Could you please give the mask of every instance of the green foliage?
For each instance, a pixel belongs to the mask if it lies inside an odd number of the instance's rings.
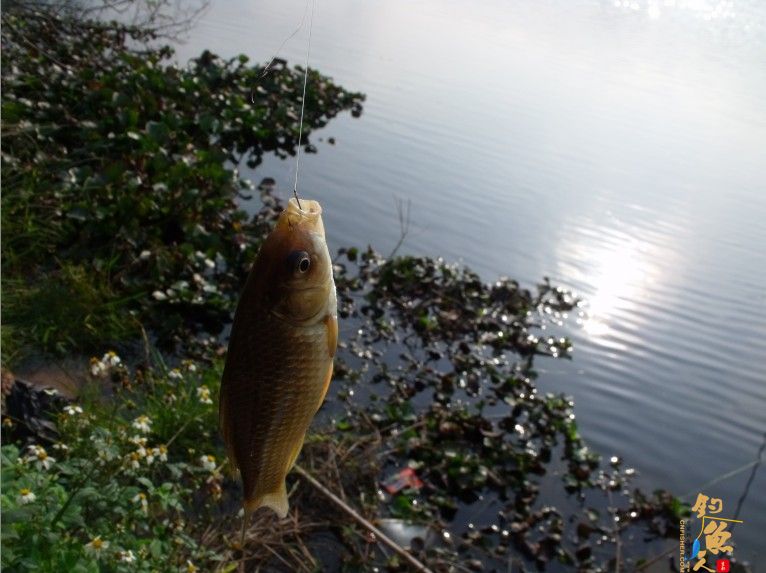
[[[51,14],[8,12],[2,17],[2,161],[3,325],[14,330],[10,350],[23,351],[26,345],[56,352],[94,349],[94,330],[115,341],[135,332],[140,322],[165,342],[185,340],[199,331],[216,332],[228,316],[268,223],[268,217],[249,219],[235,201],[251,184],[239,177],[233,167],[243,161],[256,166],[264,153],[293,154],[298,143],[298,116],[304,72],[278,61],[264,77],[262,68],[249,66],[244,55],[225,62],[207,51],[184,68],[171,63],[172,49],[152,46],[149,32],[121,25],[59,18]],[[362,95],[347,92],[313,70],[308,79],[303,145],[312,150],[307,135],[344,109],[359,114]],[[58,296],[79,298],[78,307],[50,313],[37,301]]]
[[[222,458],[211,434],[216,427],[217,409],[211,398],[216,395],[220,371],[216,366],[201,372],[189,361],[182,368],[160,373],[150,370],[130,375],[113,353],[92,364],[94,379],[119,381],[121,389],[108,403],[95,397],[79,405],[71,404],[55,415],[61,439],[51,446],[32,445],[22,449],[14,444],[2,446],[3,569],[44,571],[155,571],[211,569],[220,556],[200,543],[201,530],[212,522],[212,512],[221,494],[222,477],[218,461]]]
[[[23,284],[19,279],[6,281],[4,321],[12,325],[28,325],[26,335],[38,340],[46,347],[63,353],[68,348],[84,345],[90,348],[112,343],[138,335],[140,325],[127,310],[132,297],[119,298],[103,275],[89,272],[81,266],[62,263],[56,272],[49,275],[46,280],[28,285]],[[11,330],[14,335],[8,337],[8,343],[15,345],[15,332]],[[9,349],[3,350],[8,355]]]

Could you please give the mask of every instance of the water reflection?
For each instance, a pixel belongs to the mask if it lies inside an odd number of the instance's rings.
[[[568,240],[560,245],[558,260],[558,275],[572,278],[576,283],[592,285],[593,291],[586,293],[585,316],[576,321],[582,325],[584,331],[593,339],[604,338],[612,332],[612,325],[621,315],[634,314],[639,304],[648,297],[649,287],[661,277],[662,267],[657,261],[661,258],[667,258],[668,254],[659,252],[657,246],[627,233],[593,225],[599,231],[576,235],[573,243]],[[620,343],[617,349],[626,350],[627,344]]]
[[[540,377],[550,390],[571,393],[577,402],[579,427],[597,449],[607,454],[623,453],[642,470],[644,485],[685,491],[747,461],[763,436],[766,389],[763,378],[766,302],[763,293],[766,202],[763,145],[766,135],[763,95],[766,91],[766,4],[761,0],[710,1],[604,0],[573,2],[430,0],[414,3],[403,0],[337,0],[319,4],[311,57],[316,66],[343,84],[368,94],[364,115],[358,122],[339,117],[321,136],[338,139],[302,164],[303,187],[322,196],[336,246],[371,244],[388,252],[399,236],[391,195],[413,199],[413,224],[426,231],[405,243],[402,251],[463,260],[489,280],[506,273],[528,285],[547,275],[591,300],[581,329],[575,329],[575,359]],[[296,27],[305,8],[305,0],[216,1],[191,42],[178,48],[180,61],[206,47],[230,57],[244,51],[257,60],[267,60]],[[743,509],[742,547],[759,548],[757,533],[766,529],[766,497],[752,496]],[[294,163],[268,159],[252,177],[274,176],[282,189],[291,190]],[[291,61],[303,61],[305,43],[292,41],[281,54]],[[743,488],[726,482],[720,495],[733,503]],[[765,489],[766,472],[758,472],[753,489]],[[685,452],[685,464],[677,464],[679,452]],[[707,447],[691,448],[692,438]]]
[[[628,11],[632,11],[644,13],[651,19],[658,19],[664,14],[683,11],[706,21],[732,19],[736,17],[737,13],[734,2],[730,0],[715,2],[710,2],[703,0],[688,0],[684,1],[668,0],[661,1],[657,0],[650,0],[646,2],[639,2],[635,0],[616,0],[614,3],[615,7]]]

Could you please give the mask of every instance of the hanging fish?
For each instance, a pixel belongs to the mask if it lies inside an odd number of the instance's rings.
[[[286,517],[288,506],[285,477],[295,464],[311,421],[324,400],[331,379],[338,334],[336,292],[319,202],[295,198],[289,200],[287,208],[281,213],[275,228],[265,240],[249,275],[235,314],[221,386],[219,418],[221,430],[231,463],[241,472],[246,520],[255,509],[263,506],[270,507],[281,517]]]

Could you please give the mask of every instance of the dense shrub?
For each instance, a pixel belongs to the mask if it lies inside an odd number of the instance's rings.
[[[56,18],[49,14],[11,11],[2,14],[2,130],[3,352],[6,360],[29,344],[52,352],[90,348],[137,334],[142,325],[166,342],[200,331],[216,331],[228,316],[264,231],[263,220],[250,220],[235,199],[252,185],[238,176],[236,166],[243,161],[255,166],[266,151],[289,155],[296,151],[303,71],[276,61],[266,75],[243,56],[225,61],[207,51],[184,68],[171,63],[172,49],[154,46],[149,32],[117,24]],[[313,70],[308,77],[303,145],[311,150],[307,135],[344,109],[359,114],[362,95],[348,92]]]

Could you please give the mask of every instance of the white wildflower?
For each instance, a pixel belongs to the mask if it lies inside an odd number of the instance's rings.
[[[101,555],[103,551],[107,549],[109,545],[109,542],[102,540],[100,536],[95,536],[90,542],[85,545],[85,550],[87,554],[97,557]]]
[[[36,496],[30,489],[26,488],[22,488],[19,492],[19,503],[23,505],[31,503],[36,500]]]
[[[119,551],[118,556],[119,561],[126,563],[132,563],[136,561],[136,557],[132,550],[126,551]]]
[[[202,385],[196,389],[197,396],[202,404],[211,404],[213,403],[209,389],[206,385]]]
[[[147,443],[147,438],[142,436],[136,435],[135,435],[130,438],[127,440],[131,443],[140,447],[145,447]]]
[[[97,377],[101,377],[105,374],[107,370],[107,366],[103,362],[99,360],[95,357],[90,358],[90,371],[92,376]]]
[[[214,267],[216,266],[214,261],[208,258],[205,258],[204,263],[208,268],[212,269],[216,268]]]
[[[204,455],[199,458],[200,462],[204,469],[213,472],[216,468],[216,458],[211,455]]]
[[[113,351],[108,351],[103,357],[101,361],[109,367],[118,367],[121,363],[121,358]]]
[[[155,290],[152,294],[152,296],[155,300],[162,301],[166,300],[168,298],[166,294],[160,290]]]
[[[58,451],[65,452],[69,450],[69,446],[64,443],[60,442],[58,442],[53,445],[54,449]]]
[[[168,374],[169,379],[179,380],[183,379],[183,375],[182,374],[178,368],[173,368]]]
[[[132,424],[132,427],[142,432],[147,433],[151,432],[151,427],[152,421],[147,415],[143,415],[136,418],[135,419]]]
[[[148,515],[148,506],[147,495],[142,492],[137,493],[132,499],[133,502],[139,504],[143,513]]]
[[[166,445],[160,445],[160,446],[152,449],[152,455],[157,457],[160,461],[165,462],[168,460],[167,455],[168,451]]]
[[[136,469],[140,468],[140,463],[141,457],[138,452],[133,452],[127,456],[127,463],[130,468]]]
[[[151,251],[147,250],[144,250],[140,253],[139,258],[140,260],[144,260],[148,259],[151,255]]]
[[[82,408],[79,406],[76,406],[68,405],[64,407],[64,412],[70,416],[75,416],[79,414],[82,414],[83,412]]]
[[[27,462],[34,462],[38,469],[43,469],[47,470],[56,462],[55,458],[49,456],[44,448],[40,446],[34,445],[28,448],[29,452],[26,459]]]

